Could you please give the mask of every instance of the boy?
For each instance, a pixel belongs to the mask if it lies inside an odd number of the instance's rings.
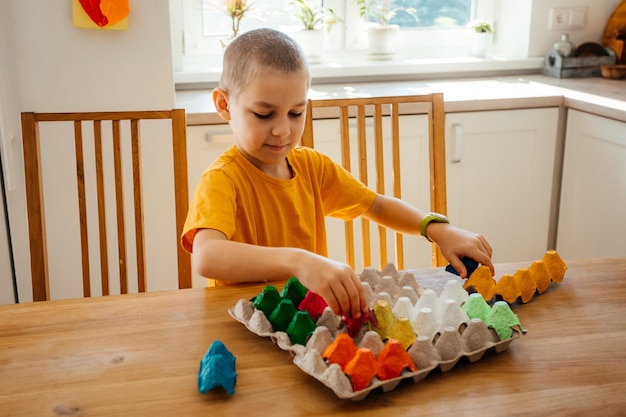
[[[235,144],[217,159],[203,174],[191,203],[182,238],[182,244],[192,255],[194,267],[200,275],[221,281],[242,282],[285,279],[295,275],[305,287],[323,297],[335,313],[357,318],[368,308],[363,289],[355,272],[348,265],[328,259],[324,217],[329,215],[345,219],[361,216],[404,233],[419,235],[421,222],[427,237],[438,244],[446,258],[462,276],[466,277],[466,270],[460,259],[467,256],[494,269],[490,258],[493,251],[484,237],[443,222],[428,222],[432,217],[400,200],[375,193],[326,156],[312,149],[297,146],[304,129],[310,74],[304,54],[295,41],[287,35],[271,29],[259,29],[240,35],[226,48],[220,85],[212,94],[217,113],[232,127]]]

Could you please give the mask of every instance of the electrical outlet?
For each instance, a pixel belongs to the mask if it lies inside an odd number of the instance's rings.
[[[549,27],[551,29],[564,29],[568,28],[569,22],[569,9],[565,8],[551,8]]]
[[[575,29],[580,29],[584,28],[585,23],[586,19],[586,7],[575,8],[571,9],[570,20],[570,28]]]
[[[586,17],[587,7],[564,7],[562,8],[552,8],[550,13],[549,28],[552,29],[580,29],[584,28]]]

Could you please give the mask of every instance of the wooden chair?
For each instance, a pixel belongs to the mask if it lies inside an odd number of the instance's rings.
[[[393,186],[392,195],[402,199],[402,191],[415,186],[413,181],[401,187],[401,154],[406,159],[406,153],[401,151],[401,137],[407,133],[401,131],[401,118],[405,115],[423,114],[427,117],[427,131],[428,145],[430,210],[443,214],[447,214],[445,155],[445,132],[443,95],[438,93],[425,95],[355,98],[337,98],[309,100],[307,108],[307,120],[301,144],[305,146],[314,147],[314,126],[324,119],[338,119],[342,165],[367,185],[368,181],[368,170],[375,173],[376,191],[385,195],[385,183],[390,175]],[[369,222],[365,219],[361,219],[362,255],[363,267],[371,265],[372,253]],[[355,268],[355,235],[353,221],[345,222],[346,262]],[[378,232],[380,268],[383,268],[389,261],[387,253],[387,231],[379,225]],[[404,252],[403,236],[395,232],[395,264],[400,269],[404,269],[406,256]],[[431,266],[442,266],[447,263],[436,245],[432,244]],[[389,160],[389,156],[384,155],[384,149],[391,153],[391,166],[385,166],[385,160]],[[367,146],[373,150],[374,156],[368,158]],[[372,130],[366,126],[373,124],[373,134],[367,132]],[[425,202],[419,202],[421,208],[425,208]],[[352,170],[352,163],[359,166]],[[350,147],[356,147],[355,152]],[[383,144],[390,141],[390,145]]]
[[[41,147],[44,141],[56,140],[53,146],[60,142],[58,136],[50,134],[45,139],[40,137],[40,125],[46,122],[46,133],[51,128],[48,124],[59,124],[65,122],[70,149],[72,139],[75,152],[71,156],[75,161],[78,214],[82,271],[83,295],[88,298],[92,293],[90,273],[90,250],[88,228],[89,213],[97,213],[97,232],[99,244],[99,260],[102,295],[109,295],[109,243],[117,240],[117,254],[119,267],[120,293],[128,293],[128,282],[127,235],[125,211],[132,211],[132,223],[127,229],[134,230],[134,251],[136,255],[137,288],[140,293],[146,291],[146,274],[144,208],[142,181],[142,157],[153,143],[154,136],[171,137],[173,160],[174,196],[165,198],[175,198],[175,234],[172,229],[171,239],[176,241],[178,264],[178,288],[191,288],[191,263],[189,254],[184,251],[179,242],[188,207],[188,193],[186,143],[186,118],[184,110],[177,110],[149,111],[57,113],[40,113],[26,112],[21,114],[32,277],[33,301],[50,299],[50,285],[49,278],[43,179],[51,173],[43,175]],[[108,210],[105,197],[105,178],[114,178],[114,199],[109,195],[109,201],[114,200],[114,209]],[[157,123],[160,127],[158,135],[140,137],[140,127],[148,123]],[[124,166],[131,165],[132,171],[127,177],[132,177],[132,191],[125,192],[133,197],[124,199]],[[117,236],[107,236],[106,213],[117,222]],[[85,181],[89,163],[95,167],[89,172],[93,181]],[[171,125],[171,133],[163,133],[163,126]],[[89,196],[95,196],[94,206],[88,206]],[[83,127],[92,126],[93,134]],[[148,125],[148,131],[154,130],[154,126]],[[159,119],[163,122],[146,121]],[[74,138],[70,134],[72,125]]]

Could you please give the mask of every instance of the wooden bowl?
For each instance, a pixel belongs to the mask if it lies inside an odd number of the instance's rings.
[[[626,78],[626,65],[602,65],[601,68],[603,78],[614,79],[622,79]]]

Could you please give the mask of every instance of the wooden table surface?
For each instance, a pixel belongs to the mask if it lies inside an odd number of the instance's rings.
[[[565,280],[526,304],[515,304],[513,308],[528,331],[500,354],[488,353],[479,361],[471,364],[461,361],[448,373],[432,372],[418,384],[406,379],[391,392],[372,391],[363,401],[341,400],[329,389],[294,365],[290,354],[278,348],[270,339],[257,336],[229,316],[227,310],[242,298],[248,299],[259,293],[265,285],[224,288],[197,289],[0,306],[0,416],[147,416],[350,415],[360,416],[379,415],[522,415],[625,415],[626,408],[626,258],[569,261]],[[214,340],[221,340],[236,357],[237,383],[232,397],[220,388],[203,395],[197,389],[198,363]],[[497,276],[526,266],[530,263],[496,265]]]

